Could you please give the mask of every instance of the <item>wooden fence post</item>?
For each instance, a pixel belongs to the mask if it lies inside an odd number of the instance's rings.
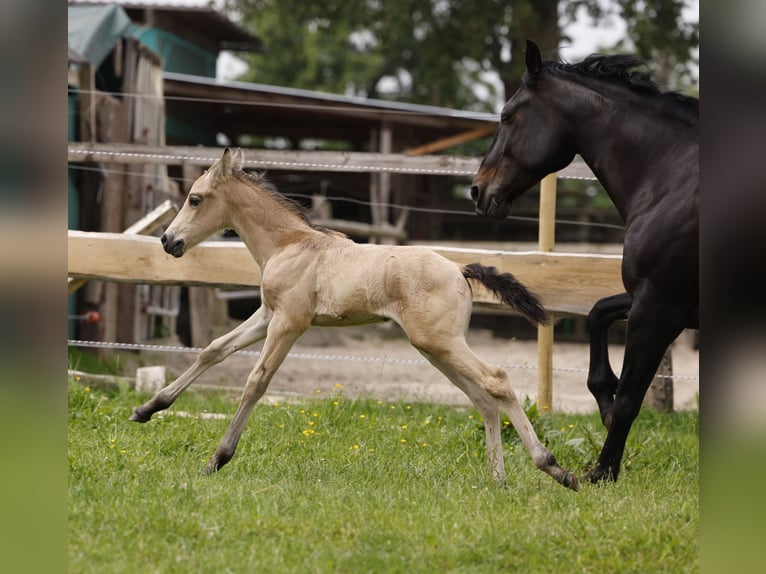
[[[538,325],[538,394],[537,403],[539,409],[548,411],[552,410],[553,396],[553,386],[552,382],[553,376],[552,364],[553,350],[553,323],[546,325]],[[555,243],[555,229],[556,189],[557,177],[554,172],[542,179],[540,186],[539,233],[539,250],[543,252],[553,251]]]
[[[667,350],[644,398],[643,404],[659,412],[673,412],[674,408],[674,391],[673,378],[672,345]]]

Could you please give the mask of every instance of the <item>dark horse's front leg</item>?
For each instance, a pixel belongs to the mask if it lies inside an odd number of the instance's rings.
[[[596,400],[603,424],[609,429],[610,424],[611,412],[618,386],[618,379],[611,368],[608,351],[608,329],[616,321],[626,319],[632,304],[632,299],[628,292],[600,299],[594,306],[587,318],[587,325],[589,333],[590,357],[587,387]]]
[[[628,318],[627,335],[623,365],[614,402],[610,411],[607,437],[596,465],[586,476],[586,480],[593,482],[604,480],[617,480],[627,438],[632,424],[639,412],[645,395],[668,347],[684,328],[684,310],[675,305],[654,298],[649,306],[636,296]]]

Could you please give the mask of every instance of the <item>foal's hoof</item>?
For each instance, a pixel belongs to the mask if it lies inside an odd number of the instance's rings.
[[[151,419],[152,413],[144,414],[137,408],[136,408],[131,415],[128,420],[132,422],[138,422],[142,423],[147,422]]]
[[[579,484],[577,478],[573,472],[567,470],[561,482],[562,485],[574,491],[579,491]]]

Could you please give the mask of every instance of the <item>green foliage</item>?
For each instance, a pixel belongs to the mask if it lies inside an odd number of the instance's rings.
[[[523,59],[511,57],[512,53],[521,53],[526,37],[535,37],[550,51],[558,45],[558,0],[390,0],[383,2],[371,0],[324,0],[320,2],[301,0],[228,0],[229,10],[242,15],[242,23],[262,38],[267,48],[266,53],[248,56],[250,68],[243,79],[251,81],[465,109],[493,111],[494,99],[504,100],[515,88],[523,70]],[[506,84],[504,94],[498,94],[494,82],[487,79],[486,72],[497,72]]]
[[[545,54],[553,56],[563,39],[559,27],[583,10],[599,23],[616,12],[628,23],[629,38],[639,55],[657,64],[658,71],[687,72],[698,42],[698,24],[682,25],[679,12],[687,0],[622,0],[605,6],[596,0],[227,0],[224,5],[265,42],[266,53],[246,56],[250,67],[243,80],[346,94],[492,112],[496,101],[505,101],[517,88],[524,70],[523,50],[527,39],[536,40]],[[499,93],[490,73],[497,74],[503,82],[503,93]]]
[[[686,0],[617,0],[620,16],[625,20],[629,37],[616,46],[617,49],[629,50],[649,62],[656,80],[661,84],[683,88],[688,92],[693,92],[695,80],[692,76],[691,67],[699,62],[695,52],[699,45],[699,22],[682,22],[681,13],[684,7],[690,3]]]
[[[86,350],[76,347],[69,347],[68,354],[69,368],[96,374],[119,374],[120,370],[120,358],[118,354],[109,354],[103,359],[99,358],[98,354],[91,350]]]
[[[509,486],[504,489],[492,484],[487,470],[480,421],[474,410],[434,405],[347,400],[339,396],[291,404],[257,405],[233,461],[213,477],[198,474],[228,425],[228,420],[195,416],[203,412],[232,414],[236,404],[226,395],[186,393],[171,410],[196,414],[191,418],[164,413],[143,426],[126,421],[133,407],[146,398],[127,393],[100,391],[72,382],[69,386],[69,570],[73,572],[381,572],[488,571],[553,572],[566,563],[568,571],[612,571],[617,563],[621,572],[689,572],[698,570],[699,484],[698,413],[641,414],[628,443],[629,464],[618,484],[582,485],[579,494],[564,489],[535,468],[525,450],[510,439],[504,443]],[[526,410],[562,464],[579,470],[592,456],[585,428],[599,444],[604,434],[596,415],[537,414],[529,402]]]

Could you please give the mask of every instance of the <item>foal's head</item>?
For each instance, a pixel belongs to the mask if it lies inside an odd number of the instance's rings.
[[[227,147],[220,159],[195,181],[182,208],[161,237],[161,242],[166,252],[178,258],[217,231],[224,229],[233,229],[239,234],[260,230],[269,235],[281,235],[280,244],[293,242],[304,236],[307,230],[311,233],[319,231],[324,234],[347,237],[341,233],[312,224],[302,206],[282,195],[262,175],[253,175],[242,170],[243,156],[240,148],[232,154]]]
[[[161,237],[161,242],[166,252],[176,257],[181,257],[188,250],[201,242],[217,231],[233,226],[230,217],[232,210],[225,192],[234,174],[234,170],[241,170],[242,162],[242,153],[240,149],[232,154],[227,147],[220,159],[216,162],[194,182],[182,208]]]
[[[206,239],[216,232],[232,226],[230,215],[232,210],[226,196],[225,191],[236,169],[242,169],[242,150],[238,150],[232,154],[227,147],[221,158],[217,161],[194,182],[183,206],[160,239],[166,252],[176,257],[181,257],[185,252]]]

